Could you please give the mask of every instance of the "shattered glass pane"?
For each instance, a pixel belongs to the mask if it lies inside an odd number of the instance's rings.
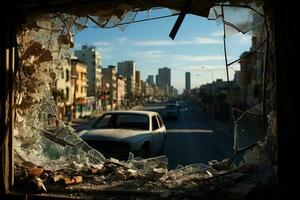
[[[105,27],[115,27],[120,21],[120,20],[117,16],[113,15],[114,16],[111,16]]]
[[[89,27],[93,27],[110,28],[118,27],[121,31],[125,30],[130,23],[133,23],[137,21],[149,20],[162,17],[166,17],[176,15],[180,13],[180,11],[159,7],[154,7],[150,9],[145,11],[140,11],[139,9],[135,9],[127,11],[121,16],[111,15],[113,16],[107,17],[93,16],[89,16],[92,20],[88,22],[89,26]]]
[[[258,26],[264,23],[264,17],[260,14],[250,8],[234,6],[223,6],[223,11],[224,13],[222,15],[222,6],[214,6],[210,11],[208,17],[208,19],[213,20],[222,20],[226,24],[232,28],[236,29],[239,32],[246,33],[254,29]],[[226,34],[229,34],[233,31],[230,31]],[[224,19],[221,18],[224,16]]]
[[[169,9],[171,14],[180,14],[180,11],[172,9]]]
[[[135,168],[140,170],[143,171],[147,171],[151,170],[155,168],[160,168],[167,169],[168,167],[168,160],[166,156],[161,156],[152,158],[144,159],[139,159],[139,158],[132,160],[127,161],[132,164]]]
[[[138,13],[139,12],[134,12],[131,11],[127,12],[123,19],[119,22],[119,24],[124,23],[129,23],[133,22],[135,18]],[[125,24],[127,25],[122,25],[118,26],[119,29],[123,31],[124,30],[126,29],[129,24]]]
[[[77,18],[74,24],[73,28],[73,32],[75,35],[83,30],[88,27],[88,18],[86,17],[77,17]]]
[[[266,40],[266,30],[264,30],[264,17],[262,13],[262,6],[256,6],[254,3],[249,6],[243,5],[239,6],[235,6],[225,5],[215,6],[211,8],[209,14],[208,19],[216,20],[219,25],[221,24],[224,26],[226,39],[227,63],[225,64],[233,63],[237,61],[242,53],[241,51],[239,56],[237,55],[235,45],[237,43],[247,45],[255,45],[256,47],[265,48],[263,45]],[[250,52],[258,50],[255,48],[251,48]],[[255,38],[255,41],[252,39]]]
[[[69,49],[72,45],[72,37],[71,30],[77,19],[77,24],[86,23],[85,18],[77,18],[71,15],[63,14],[50,14],[40,18],[36,22],[38,29],[33,28],[26,32],[22,32],[18,35],[19,49],[19,53],[22,69],[17,77],[16,85],[20,87],[16,91],[16,95],[19,97],[16,111],[18,118],[15,124],[15,143],[14,147],[17,154],[22,157],[22,160],[29,161],[37,165],[47,166],[51,169],[58,169],[73,162],[80,163],[102,163],[106,160],[103,155],[86,144],[76,133],[74,129],[64,123],[57,114],[58,109],[51,90],[51,86],[60,74],[64,66],[68,66],[68,60],[71,54]]]
[[[234,130],[234,148],[236,151],[240,151],[252,146],[258,143],[258,141],[264,137],[265,130],[264,129],[264,120],[263,115],[262,108],[261,104],[256,106],[250,109],[245,112],[234,110],[234,121],[235,125]]]

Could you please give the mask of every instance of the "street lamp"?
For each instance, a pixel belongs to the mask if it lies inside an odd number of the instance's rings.
[[[212,70],[206,67],[202,66],[200,67],[203,69],[205,69],[211,73],[212,80],[212,84],[214,80],[214,74]]]
[[[210,83],[209,82],[205,76],[201,74],[196,74],[196,76],[203,78],[206,83]]]
[[[75,120],[76,118],[76,112],[77,108],[76,110],[77,104],[76,100],[77,84],[78,75],[75,69],[75,75],[71,75],[71,79],[75,80],[74,81],[74,87],[73,102],[73,116]]]

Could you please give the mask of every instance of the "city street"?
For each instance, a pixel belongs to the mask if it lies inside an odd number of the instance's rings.
[[[182,106],[187,109],[182,111],[178,119],[163,119],[167,129],[167,136],[164,147],[164,152],[168,159],[170,168],[175,168],[178,164],[185,165],[195,163],[202,163],[206,164],[209,160],[215,159],[220,160],[226,158],[233,154],[233,131],[229,129],[231,126],[227,123],[222,123],[211,119],[195,109],[189,103],[183,103]],[[150,110],[158,112],[162,114],[164,107],[163,105],[157,105],[153,106],[148,105],[137,109],[142,110]],[[83,121],[73,127],[79,131],[86,128],[92,124],[95,120]]]

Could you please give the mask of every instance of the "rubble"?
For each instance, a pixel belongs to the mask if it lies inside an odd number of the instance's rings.
[[[82,176],[77,176],[73,177],[69,177],[63,178],[64,184],[67,185],[74,184],[82,182],[83,178],[82,180]]]

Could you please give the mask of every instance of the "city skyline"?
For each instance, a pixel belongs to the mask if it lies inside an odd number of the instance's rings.
[[[174,41],[168,37],[177,17],[173,17],[129,25],[123,32],[117,28],[109,29],[89,28],[79,33],[75,37],[75,49],[79,49],[84,44],[94,45],[102,56],[102,66],[115,65],[119,62],[128,60],[132,60],[136,62],[137,69],[142,72],[141,80],[146,80],[149,75],[156,75],[159,68],[167,67],[172,69],[172,80],[171,84],[181,93],[185,87],[185,72],[191,72],[192,79],[191,88],[198,87],[207,81],[211,83],[211,76],[209,70],[205,70],[200,66],[204,66],[214,72],[215,79],[219,78],[226,79],[224,50],[222,38],[223,36],[223,26],[218,26],[215,21],[211,21],[201,17],[191,15],[187,15]],[[229,62],[238,59],[242,52],[249,50],[251,43],[251,37],[246,35],[239,34],[228,38],[227,44],[234,48],[228,48],[227,51]],[[229,70],[230,79],[233,79],[234,70],[239,70],[239,65],[237,64]],[[195,76],[200,73],[206,78],[201,78],[201,76]],[[165,10],[160,12],[169,12]]]

